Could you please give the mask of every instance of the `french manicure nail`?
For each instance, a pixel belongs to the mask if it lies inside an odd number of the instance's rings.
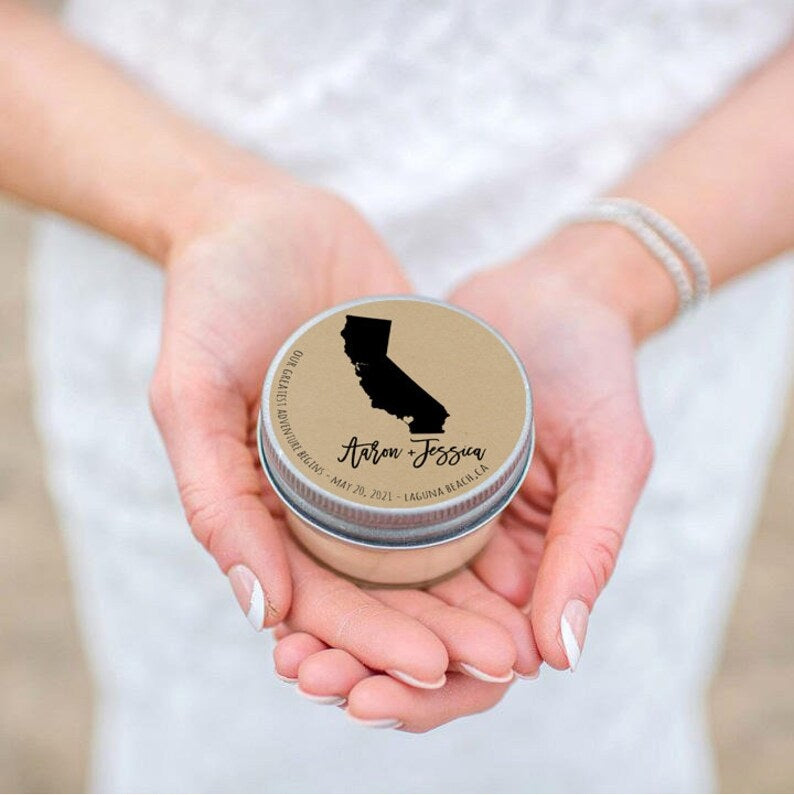
[[[366,727],[380,729],[395,729],[402,726],[403,722],[395,718],[369,719],[358,718],[349,712],[347,712],[348,717],[355,722]]]
[[[264,591],[259,581],[251,570],[243,564],[237,564],[230,569],[228,574],[234,593],[241,608],[246,615],[249,622],[256,631],[260,631],[264,628],[266,609]]]
[[[446,675],[442,674],[440,678],[433,682],[429,682],[421,680],[401,671],[394,669],[387,669],[386,673],[396,679],[410,686],[423,689],[438,689],[444,686],[446,682]]]
[[[522,679],[529,680],[535,680],[539,678],[540,672],[540,668],[534,672],[529,674],[524,674],[514,670],[513,673],[518,677]]]
[[[346,699],[343,697],[335,695],[319,695],[309,693],[302,689],[299,684],[296,687],[296,692],[316,704],[334,706],[339,706],[345,703]]]
[[[299,681],[297,678],[293,678],[282,675],[276,671],[275,672],[276,677],[282,681],[288,684],[295,684]]]
[[[576,668],[580,658],[586,635],[589,616],[589,610],[586,604],[580,600],[571,600],[566,605],[561,616],[560,631],[562,643],[569,665],[569,669],[572,673]]]
[[[474,666],[463,662],[457,662],[454,667],[474,678],[490,683],[506,683],[512,681],[514,674],[513,669],[503,675],[495,676],[482,671]]]

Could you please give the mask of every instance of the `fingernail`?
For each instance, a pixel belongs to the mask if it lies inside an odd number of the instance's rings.
[[[289,684],[295,684],[299,681],[297,678],[293,678],[282,675],[276,671],[275,675],[282,681]]]
[[[383,729],[395,729],[402,726],[403,722],[396,718],[368,719],[359,718],[353,715],[348,710],[347,714],[350,719],[359,724],[370,728]]]
[[[339,706],[345,703],[346,699],[343,697],[335,695],[321,695],[311,694],[302,689],[299,684],[296,687],[296,692],[314,703],[322,705]]]
[[[244,565],[238,564],[229,569],[228,576],[238,602],[249,622],[256,631],[261,631],[264,626],[266,609],[264,592],[260,583],[252,571]]]
[[[529,680],[535,680],[539,678],[540,672],[539,667],[534,673],[524,674],[514,670],[513,673],[518,677],[522,679]]]
[[[512,681],[514,674],[513,669],[503,675],[498,676],[492,675],[482,671],[474,666],[463,662],[456,662],[453,667],[474,678],[490,683],[506,683]]]
[[[579,661],[586,635],[589,616],[589,610],[586,604],[580,600],[571,600],[566,605],[561,616],[560,629],[562,642],[571,673],[575,670]]]
[[[446,682],[446,675],[442,674],[440,678],[433,682],[429,682],[421,680],[401,671],[394,669],[387,669],[386,673],[398,680],[413,687],[424,689],[438,689],[444,686]]]

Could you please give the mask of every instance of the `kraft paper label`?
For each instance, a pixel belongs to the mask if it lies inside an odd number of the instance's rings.
[[[527,395],[520,367],[499,337],[470,317],[440,304],[415,300],[383,299],[344,308],[316,322],[292,344],[275,367],[269,394],[269,409],[274,438],[298,473],[332,494],[364,505],[402,508],[425,506],[453,498],[475,488],[499,469],[518,443],[525,421]]]

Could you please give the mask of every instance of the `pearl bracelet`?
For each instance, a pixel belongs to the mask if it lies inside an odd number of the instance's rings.
[[[618,224],[634,234],[665,268],[674,283],[678,296],[678,310],[679,314],[702,303],[709,296],[710,280],[705,260],[692,242],[670,220],[651,208],[633,199],[617,197],[609,197],[595,200],[583,209],[571,215],[567,220],[574,223],[597,222],[608,222]]]

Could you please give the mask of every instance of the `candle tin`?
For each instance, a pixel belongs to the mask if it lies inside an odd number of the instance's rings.
[[[500,334],[469,312],[440,301],[412,296],[382,296],[357,300],[328,309],[303,324],[284,343],[272,361],[264,381],[257,433],[259,453],[265,474],[286,507],[287,524],[302,547],[318,561],[358,583],[377,586],[422,586],[443,578],[465,566],[489,541],[497,518],[523,481],[533,453],[534,435],[531,389],[520,359]]]

